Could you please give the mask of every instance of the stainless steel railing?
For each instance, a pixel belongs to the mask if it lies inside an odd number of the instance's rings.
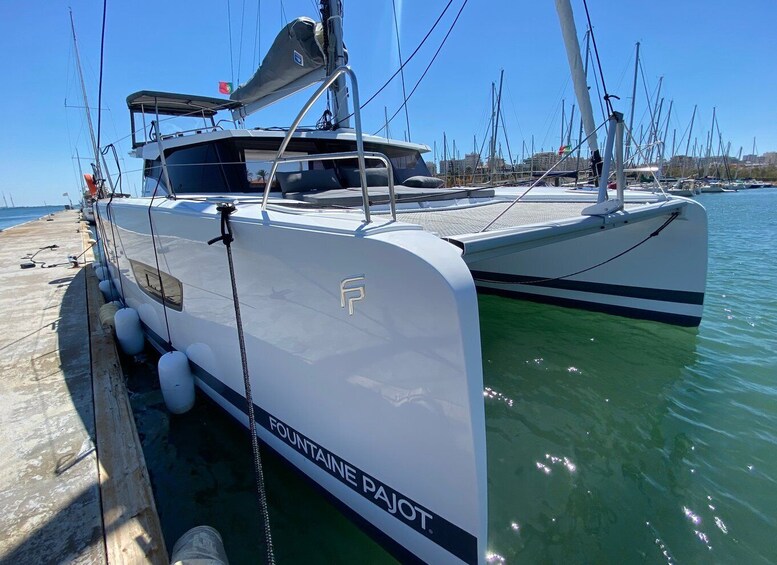
[[[341,75],[346,74],[350,77],[353,99],[356,142],[356,152],[329,154],[325,160],[343,159],[357,157],[359,164],[359,171],[365,220],[368,224],[371,220],[365,168],[365,156],[360,111],[360,103],[357,80],[354,71],[348,66],[340,66],[324,81],[307,102],[293,122],[282,142],[272,166],[269,178],[266,184],[262,200],[262,210],[266,209],[271,186],[280,163],[285,162],[296,162],[318,160],[324,160],[321,155],[310,155],[302,157],[284,158],[283,154],[302,120],[313,105],[321,96]],[[387,165],[388,174],[390,205],[393,218],[396,220],[395,199],[392,168],[387,156],[377,153],[370,153],[370,158],[381,160]]]
[[[318,161],[340,160],[351,159],[359,155],[358,151],[353,151],[349,152],[344,152],[324,154],[315,154],[296,156],[276,159],[275,163],[281,164],[286,163]],[[387,172],[387,178],[389,193],[389,204],[392,217],[396,221],[396,209],[393,172],[389,158],[384,154],[376,152],[362,152],[361,154],[365,160],[370,159],[379,160],[386,166]],[[364,200],[365,208],[365,221],[370,222],[369,209],[369,195],[364,191],[364,183],[362,186],[362,196]],[[272,170],[270,175],[269,180],[265,188],[265,195],[276,171]],[[365,173],[362,167],[361,173],[363,184]]]

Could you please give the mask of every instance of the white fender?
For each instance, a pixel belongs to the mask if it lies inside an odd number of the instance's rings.
[[[194,378],[189,365],[188,359],[184,353],[179,351],[173,351],[165,354],[159,359],[158,368],[161,389],[166,406],[174,414],[183,414],[192,408],[195,398]]]
[[[128,355],[136,355],[142,352],[144,348],[144,336],[141,327],[137,311],[131,308],[123,308],[116,311],[114,318],[116,336],[123,352]]]

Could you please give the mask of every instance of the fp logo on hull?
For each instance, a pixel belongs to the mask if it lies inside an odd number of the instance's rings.
[[[364,285],[365,277],[363,276],[354,276],[356,277],[345,278],[340,284],[341,308],[345,308],[347,303],[349,316],[354,314],[354,303],[362,300],[366,297],[365,283]]]

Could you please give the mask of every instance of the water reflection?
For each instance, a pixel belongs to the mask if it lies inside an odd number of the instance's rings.
[[[692,473],[693,441],[665,424],[671,408],[672,389],[682,385],[687,368],[696,363],[697,331],[485,296],[480,298],[482,331],[489,462],[490,550],[507,562],[561,560],[619,561],[672,555],[665,541],[656,546],[657,531],[665,526],[663,503],[666,490],[682,491]],[[644,527],[659,516],[660,526]]]

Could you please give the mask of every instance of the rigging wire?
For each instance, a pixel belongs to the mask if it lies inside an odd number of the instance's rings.
[[[608,123],[607,119],[584,139],[579,142],[578,146],[573,149],[552,166],[520,195],[514,199],[511,203],[490,222],[480,230],[481,233],[486,231],[494,224],[527,194],[541,182],[549,174],[557,167],[571,156],[580,147],[586,143],[588,139],[594,135],[603,127]]]
[[[245,17],[245,0],[243,0],[242,5],[241,15],[240,32],[240,38],[238,55],[237,76],[237,85],[240,81],[240,77],[242,58],[242,51],[244,42],[243,37]]]
[[[101,130],[102,87],[103,81],[104,55],[107,4],[107,0],[103,0],[103,10],[100,53],[100,64],[98,90],[98,95],[97,116],[98,120],[97,135],[97,147],[100,148]],[[96,163],[97,167],[99,168],[99,163]],[[87,113],[89,110],[87,107]]]
[[[232,38],[231,19],[231,10],[230,5],[231,1],[227,0],[228,26],[229,44],[230,56],[231,78],[234,85],[235,80],[234,59]]]
[[[280,0],[280,10],[282,19],[281,22],[281,26],[282,28],[288,25],[288,19],[285,10],[284,0]]]
[[[493,112],[486,112],[489,117],[483,137],[483,140],[474,163],[473,162],[472,179],[473,184],[477,173],[477,168],[481,163],[483,151],[485,147],[486,141],[493,122]],[[446,178],[448,171],[448,165],[446,165]]]
[[[651,99],[648,94],[647,83],[644,74],[644,69],[641,60],[639,65],[641,77],[642,77],[644,91],[647,98],[647,106],[650,117],[650,126],[647,131],[648,139],[648,143],[650,140],[653,135],[655,118],[654,111],[653,107],[651,103]],[[658,85],[656,88],[656,95],[658,92]]]
[[[521,127],[517,112],[516,105],[512,96],[511,89],[507,83],[506,88],[507,95],[511,105],[516,122],[517,127],[523,141],[526,137]]]
[[[600,58],[595,37],[592,26],[589,11],[587,4],[587,0],[583,0],[583,4],[584,6],[589,29],[597,64],[599,71],[599,77],[602,83],[602,89],[604,92],[604,100],[607,106],[608,115],[613,113],[613,107],[610,98],[611,96],[608,92],[606,86]]]
[[[469,0],[464,0],[455,18],[437,50],[426,68],[401,106],[396,111],[383,127],[378,130],[375,134],[376,135],[381,131],[389,124],[390,124],[403,108],[406,107],[407,103],[423,80],[439,54],[457,23],[462,12]]]
[[[169,352],[174,350],[171,339],[171,335],[168,317],[167,306],[168,302],[166,296],[159,260],[157,246],[157,237],[155,231],[151,213],[161,180],[161,171],[156,182],[147,211],[148,218],[156,267],[158,276],[163,309],[164,318],[167,336],[167,348]]]
[[[260,24],[261,0],[257,0],[257,5],[254,42],[252,63],[254,69],[258,69],[258,63],[261,59],[260,48],[261,50],[260,39]]]
[[[110,225],[114,255],[116,263],[116,268],[118,272],[119,286],[122,301],[126,306],[126,300],[121,272],[117,243],[118,239],[114,225],[115,223],[112,208],[112,203],[117,192],[113,189],[106,205],[106,217]],[[110,144],[100,151],[102,156],[106,155],[109,150],[112,150],[118,171],[117,183],[116,186],[121,194],[122,175],[117,152],[114,144]],[[104,174],[108,175],[109,173],[107,166],[107,162],[104,161],[106,168]]]
[[[514,169],[514,164],[511,151],[509,140],[507,134],[507,129],[505,126],[505,122],[501,106],[500,105],[499,114],[501,118],[503,126],[502,128],[503,134],[505,140],[511,169]]]
[[[414,57],[429,38],[453,2],[453,0],[449,0],[448,2],[436,20],[413,52],[370,98],[360,106],[360,110],[364,108],[383,91]],[[348,118],[353,117],[353,112],[346,117]]]
[[[593,68],[594,82],[597,92],[597,100],[599,104],[602,115],[602,119],[607,119],[607,114],[603,104],[603,99],[599,83],[598,76],[596,68]]]
[[[406,121],[407,133],[407,141],[411,141],[409,117],[408,109],[406,104],[407,98],[403,63],[402,58],[399,28],[399,23],[397,17],[395,0],[392,0],[392,5],[397,45],[397,50],[399,58],[402,90],[403,95]]]

